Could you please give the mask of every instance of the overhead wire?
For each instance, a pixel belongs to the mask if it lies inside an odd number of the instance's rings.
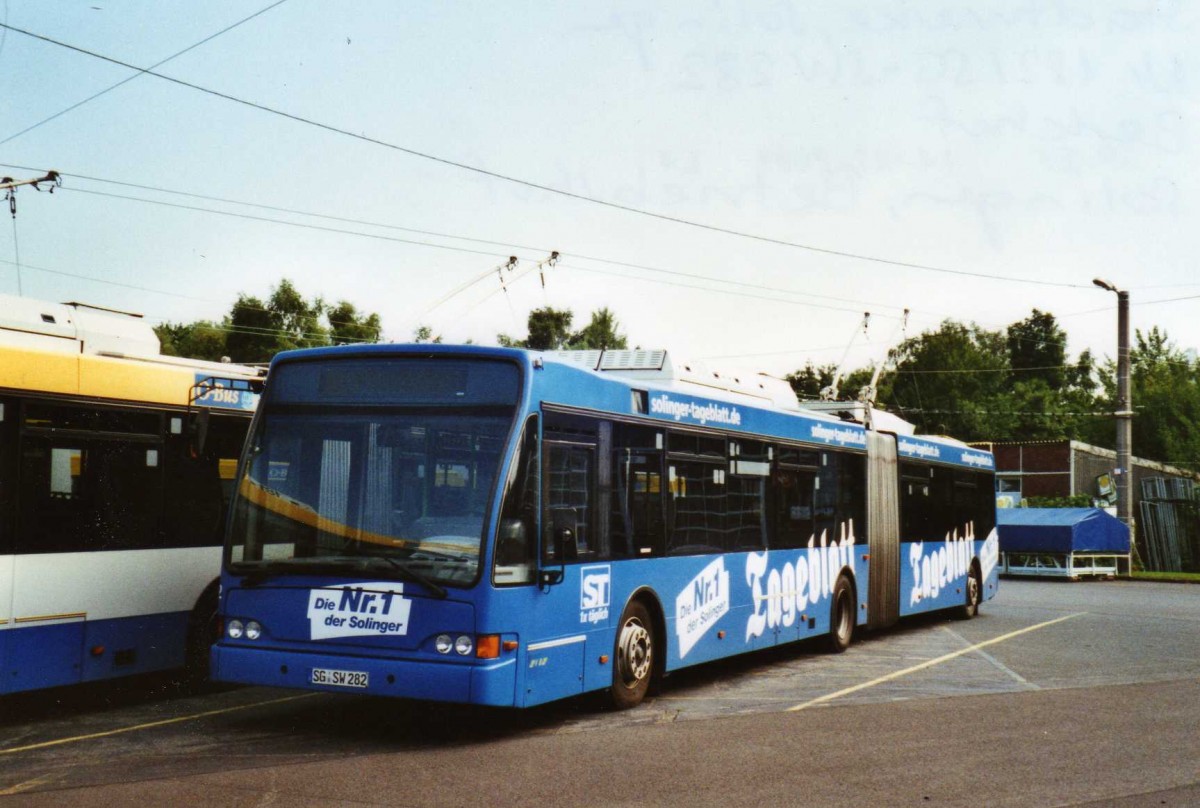
[[[111,184],[138,189],[286,213],[303,216],[357,224],[509,248],[544,251],[544,248],[421,229],[348,217],[341,217],[298,209],[281,207],[154,186],[75,173],[68,175],[98,183]],[[685,272],[595,256],[574,254],[579,259],[656,273],[684,277],[746,288],[839,301],[869,307],[877,312],[880,308],[901,310],[903,307],[892,304],[873,303],[835,296],[806,292]],[[456,288],[422,312],[422,317],[473,285],[491,276],[490,269]],[[181,208],[230,216],[240,216],[232,212],[189,206],[180,206],[165,202],[130,196],[113,194],[115,198]],[[303,227],[303,224],[264,217],[246,217],[254,220]],[[373,238],[373,234],[332,228],[330,232]],[[913,310],[913,313],[942,318],[944,314],[923,310]],[[1,164],[9,168],[33,171],[41,170],[35,167]],[[414,241],[408,242],[423,246],[438,246],[427,242]],[[477,254],[501,257],[501,253],[489,253],[480,250]],[[1066,347],[1066,339],[1050,343]],[[1038,341],[1018,337],[1021,342]],[[471,306],[472,310],[483,302],[482,300]],[[105,192],[89,191],[100,196]],[[1108,311],[1107,308],[1094,311]],[[491,298],[491,293],[483,299]],[[447,249],[453,248],[440,245]]]
[[[64,186],[63,190],[72,192],[229,217],[352,236],[490,257],[507,257],[500,253],[432,242],[391,236],[229,211],[82,188]],[[801,295],[822,299],[842,300],[859,306],[872,304],[849,299],[714,277],[642,265],[636,265],[599,258],[590,258],[594,261],[677,277],[686,277],[703,281],[788,295]],[[726,290],[688,284],[675,283],[612,272],[560,262],[556,265],[562,268],[604,274],[720,293]],[[427,313],[455,295],[492,275],[496,269],[491,268],[452,291],[423,312]],[[797,304],[837,311],[854,311],[854,309],[789,300]],[[778,298],[750,295],[759,299],[778,300]],[[879,304],[877,308],[900,308],[886,304]]]
[[[149,199],[80,188],[69,188],[70,192],[139,202],[155,205],[254,221],[272,223],[318,231],[357,236],[379,240],[487,256],[496,257],[497,253],[429,242],[317,225],[259,216],[255,215]]]
[[[69,187],[65,190],[87,194],[254,221],[412,245],[492,257],[502,257],[504,254],[412,239],[406,239],[341,228],[335,228],[229,211],[80,188]],[[860,306],[870,306],[874,308],[900,308],[833,296],[821,295],[778,287],[711,277],[699,274],[597,258],[588,258],[594,261],[677,277],[683,277],[731,286],[793,296],[802,296],[843,301]],[[792,299],[781,300],[775,296],[741,293],[731,290],[643,277],[560,262],[558,266],[564,269],[601,274],[720,294],[728,294],[746,298],[788,303],[826,310],[858,313],[858,309],[852,309]],[[490,277],[496,270],[493,266],[452,290],[422,312],[423,316],[470,287]],[[514,282],[532,271],[526,268],[509,282]],[[439,234],[451,238],[473,240],[468,237]],[[300,215],[315,215],[302,211],[291,211]],[[887,314],[876,314],[881,317],[899,319]],[[513,246],[502,242],[487,242],[507,246]]]
[[[402,226],[394,224],[271,205],[162,187],[86,175],[74,172],[60,171],[62,175],[98,183],[116,185],[130,188],[246,207],[346,223],[452,239],[500,247],[510,250],[514,248],[541,251],[540,247],[484,239]],[[16,165],[0,163],[0,166],[21,170],[38,170]],[[138,197],[124,197],[131,199],[142,199]],[[602,261],[606,259],[592,259]]]
[[[152,65],[146,70],[142,70],[84,99],[69,106],[64,109],[1,140],[0,145],[5,144],[90,102],[144,75],[149,71],[173,60],[225,34],[288,1],[286,0],[277,0],[275,2]],[[4,34],[7,35],[7,0],[6,0],[5,29]]]
[[[408,227],[392,224],[262,204],[98,177],[68,172],[58,172],[63,175],[96,182],[255,208],[341,222],[503,247],[507,250],[515,249],[539,252],[552,252],[547,248]],[[704,280],[733,286],[795,294],[887,309],[901,310],[903,306],[881,303],[870,303],[853,299],[793,290],[784,288],[714,277],[591,255],[571,253],[577,259],[649,272]],[[232,212],[192,206],[182,206],[162,201],[117,194],[110,194],[116,198],[231,216],[241,215]],[[266,217],[258,218],[250,217],[254,220],[301,226],[306,225]],[[373,238],[373,234],[337,229],[330,232]],[[490,270],[482,273],[476,281],[466,283],[456,289],[454,293],[490,276]],[[427,311],[437,308],[449,298],[443,298],[431,305]],[[101,195],[106,192],[75,188],[79,191]],[[38,170],[29,167],[0,164],[22,170]],[[414,241],[408,242],[423,246],[434,246],[427,242]],[[474,253],[502,257],[501,253],[480,252]],[[943,316],[939,313],[924,311],[927,316]]]
[[[523,249],[536,250],[540,248],[473,237],[405,227],[397,225],[268,205],[142,184],[78,174],[69,175],[85,180],[207,200],[299,215],[429,235],[471,242]],[[176,208],[296,227],[301,227],[354,236],[387,240],[416,245],[498,257],[502,254],[414,240],[400,239],[338,228],[327,228],[303,223],[188,205],[80,188],[69,188],[83,193]],[[901,308],[893,305],[870,303],[856,300],[720,278],[594,256],[578,255],[579,259],[667,275],[703,280],[707,282],[780,293],[846,302],[875,308]],[[427,313],[472,285],[489,277],[494,270],[490,269],[461,285],[426,309]],[[1140,301],[1134,305],[1147,305],[1200,298],[1196,295],[1153,301]],[[724,290],[682,284],[682,288],[692,288],[718,293]],[[601,272],[590,268],[563,264],[564,268]],[[40,170],[34,167],[0,164],[21,170]],[[941,317],[943,315],[919,310],[915,313]],[[1105,308],[1075,314],[1081,314],[1110,310]],[[523,270],[512,282],[532,270]],[[1066,340],[1052,342],[1065,347]],[[610,273],[620,277],[638,278],[632,276]],[[836,307],[816,307],[843,310]],[[1022,341],[1041,341],[1017,338]]]
[[[109,279],[58,270],[42,266],[23,263],[22,268],[55,275],[138,291],[173,297],[186,300],[209,303],[224,304],[222,300],[183,294],[141,285],[125,283]],[[331,325],[353,325],[366,328],[371,328],[363,324],[349,321],[331,319],[327,318]],[[247,310],[273,314],[273,310],[261,307],[242,305]],[[15,265],[13,261],[0,259],[0,264]],[[373,328],[378,337],[382,335],[382,329]],[[170,324],[169,320],[165,318],[158,318],[163,324]]]
[[[329,132],[465,171],[572,199],[634,214],[708,231],[821,254],[903,268],[953,275],[1061,288],[1088,288],[1083,285],[954,269],[898,260],[801,243],[701,222],[620,203],[562,189],[421,151],[292,113],[179,79],[40,34],[4,23],[3,27],[25,36],[149,75],[211,96]]]

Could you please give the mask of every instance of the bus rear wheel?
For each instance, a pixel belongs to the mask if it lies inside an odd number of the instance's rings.
[[[967,578],[966,585],[966,596],[965,603],[958,609],[958,618],[965,620],[970,620],[978,614],[981,597],[982,589],[977,569],[972,569]]]
[[[855,624],[855,613],[853,588],[848,578],[843,575],[838,578],[832,594],[830,620],[829,648],[834,653],[842,653],[851,645]]]
[[[611,690],[611,704],[618,709],[627,709],[635,706],[641,702],[649,690],[655,666],[653,625],[648,610],[640,601],[632,601],[626,607],[621,617],[616,638],[614,651],[613,682]]]

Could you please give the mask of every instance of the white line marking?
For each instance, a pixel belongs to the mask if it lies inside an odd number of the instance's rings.
[[[934,666],[977,650],[998,643],[1087,614],[1085,611],[1068,615],[1011,632],[896,672],[891,673],[863,683],[828,694],[788,708],[789,712],[798,711],[885,683]]]

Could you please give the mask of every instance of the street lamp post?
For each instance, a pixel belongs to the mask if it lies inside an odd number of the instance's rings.
[[[1097,278],[1093,282],[1096,286],[1118,294],[1117,398],[1115,415],[1117,431],[1116,436],[1117,467],[1116,471],[1117,515],[1132,530],[1134,526],[1131,492],[1132,478],[1132,409],[1130,376],[1129,317],[1129,293],[1104,280]]]

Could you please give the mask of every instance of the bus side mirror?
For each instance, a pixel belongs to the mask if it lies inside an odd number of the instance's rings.
[[[572,508],[556,508],[551,511],[552,517],[552,538],[555,558],[560,564],[578,560],[578,545],[576,532],[578,517],[576,509]]]
[[[201,456],[204,452],[211,413],[208,409],[203,408],[197,410],[190,428],[191,434],[191,442],[192,454],[197,457]]]
[[[578,548],[576,536],[577,512],[575,508],[554,508],[550,510],[551,522],[550,548],[543,548],[544,554],[547,549],[553,550],[553,561],[557,562],[557,569],[540,569],[538,575],[539,584],[544,588],[560,583],[565,579],[565,563],[578,559]]]

